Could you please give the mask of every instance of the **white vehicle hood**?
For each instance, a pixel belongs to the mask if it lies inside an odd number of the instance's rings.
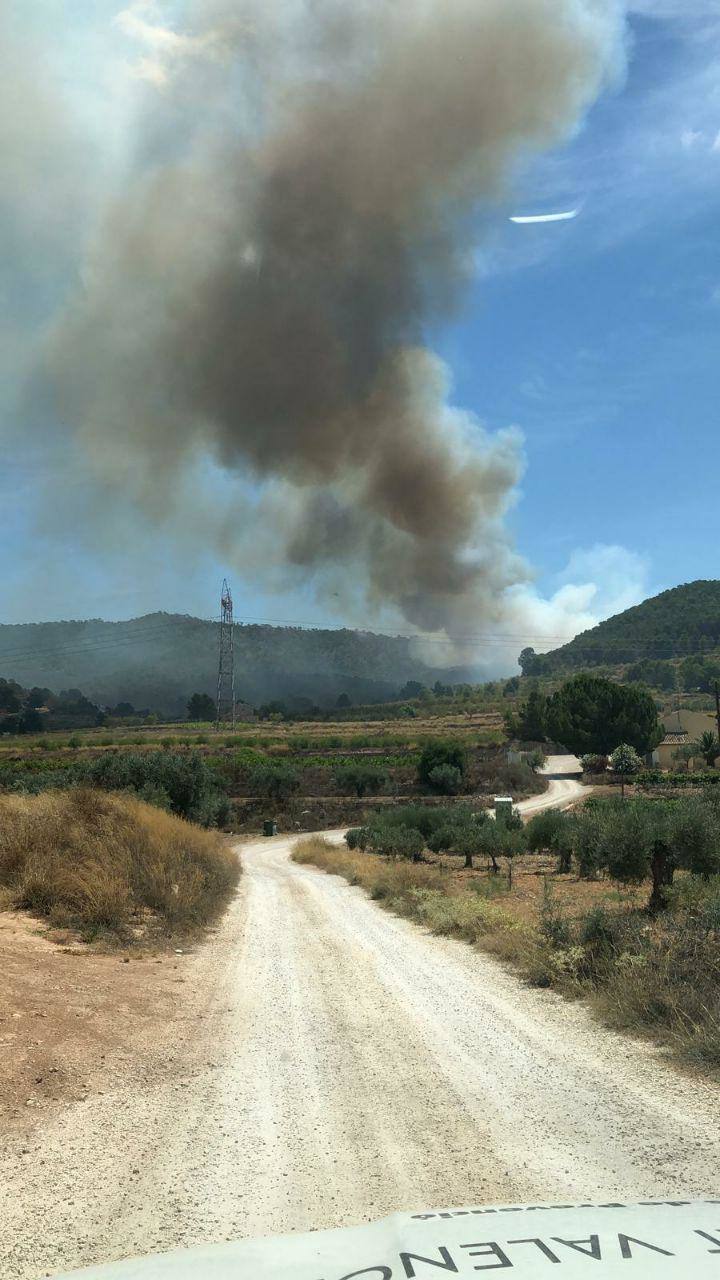
[[[631,1280],[720,1277],[720,1199],[693,1201],[479,1207],[394,1215],[378,1223],[352,1228],[202,1247],[150,1258],[92,1267],[72,1275],[87,1280],[439,1280],[444,1275],[466,1280],[487,1273],[513,1270],[512,1280],[535,1280],[546,1275],[561,1280],[578,1280],[585,1276]]]

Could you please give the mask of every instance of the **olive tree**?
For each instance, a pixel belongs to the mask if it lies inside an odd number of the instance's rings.
[[[610,766],[613,772],[621,778],[622,796],[625,796],[625,786],[627,779],[639,773],[642,767],[642,762],[634,747],[626,743],[621,743],[610,756]]]

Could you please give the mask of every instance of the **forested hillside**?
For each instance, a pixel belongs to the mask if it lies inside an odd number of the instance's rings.
[[[603,622],[599,626],[579,635],[569,643],[545,655],[536,655],[532,649],[525,649],[519,658],[524,674],[536,676],[556,674],[584,668],[665,661],[710,653],[720,646],[720,580],[701,580],[671,589]]]
[[[216,694],[218,624],[186,616],[159,613],[126,622],[82,621],[0,626],[0,675],[26,687],[45,686],[54,689],[79,688],[98,705],[112,705],[122,701],[172,715],[183,714],[189,695],[196,691]],[[347,630],[336,631],[237,625],[235,632],[236,695],[253,706],[276,699],[302,700],[331,706],[343,692],[354,702],[381,701],[394,696],[408,679],[432,683],[444,672],[430,671],[414,659],[408,639]]]

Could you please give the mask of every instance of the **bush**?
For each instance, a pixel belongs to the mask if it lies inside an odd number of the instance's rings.
[[[218,779],[199,753],[173,754],[168,751],[142,753],[123,753],[104,756],[87,764],[83,769],[82,781],[104,790],[141,792],[145,787],[165,795],[173,813],[188,820],[205,823],[215,801],[210,799],[222,793]]]
[[[583,756],[581,761],[584,772],[593,775],[603,775],[608,771],[609,765],[609,759],[607,755],[599,754],[587,754]]]
[[[458,772],[463,781],[467,770],[467,751],[461,742],[449,740],[430,740],[423,748],[418,765],[418,778],[420,783],[432,790],[433,786],[432,776],[435,770],[445,767],[450,767]]]
[[[337,768],[334,775],[336,784],[341,794],[346,794],[352,790],[360,799],[367,794],[378,794],[386,789],[388,782],[387,772],[383,769],[371,764],[358,763]]]
[[[300,776],[292,766],[283,762],[272,762],[268,761],[252,770],[250,781],[257,794],[276,803],[282,803],[300,790]]]
[[[105,932],[129,941],[144,909],[150,909],[167,930],[176,930],[210,923],[223,908],[239,877],[238,859],[217,835],[203,831],[135,798],[104,794],[96,790],[79,789],[34,797],[0,796],[0,885],[9,891],[15,904],[54,918],[61,917],[80,929],[87,940]]]
[[[527,765],[534,770],[542,768],[545,763],[546,757],[545,752],[540,748],[536,748],[524,756],[524,760]]]
[[[440,795],[454,796],[462,793],[464,780],[463,774],[457,767],[446,763],[435,767],[430,771],[427,780],[428,784],[433,791]]]

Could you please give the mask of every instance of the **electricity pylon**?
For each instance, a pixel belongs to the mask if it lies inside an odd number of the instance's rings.
[[[225,579],[222,586],[217,695],[216,708],[216,731],[220,730],[221,726],[229,725],[235,730],[236,716],[234,670],[234,627],[232,594],[228,583]]]

